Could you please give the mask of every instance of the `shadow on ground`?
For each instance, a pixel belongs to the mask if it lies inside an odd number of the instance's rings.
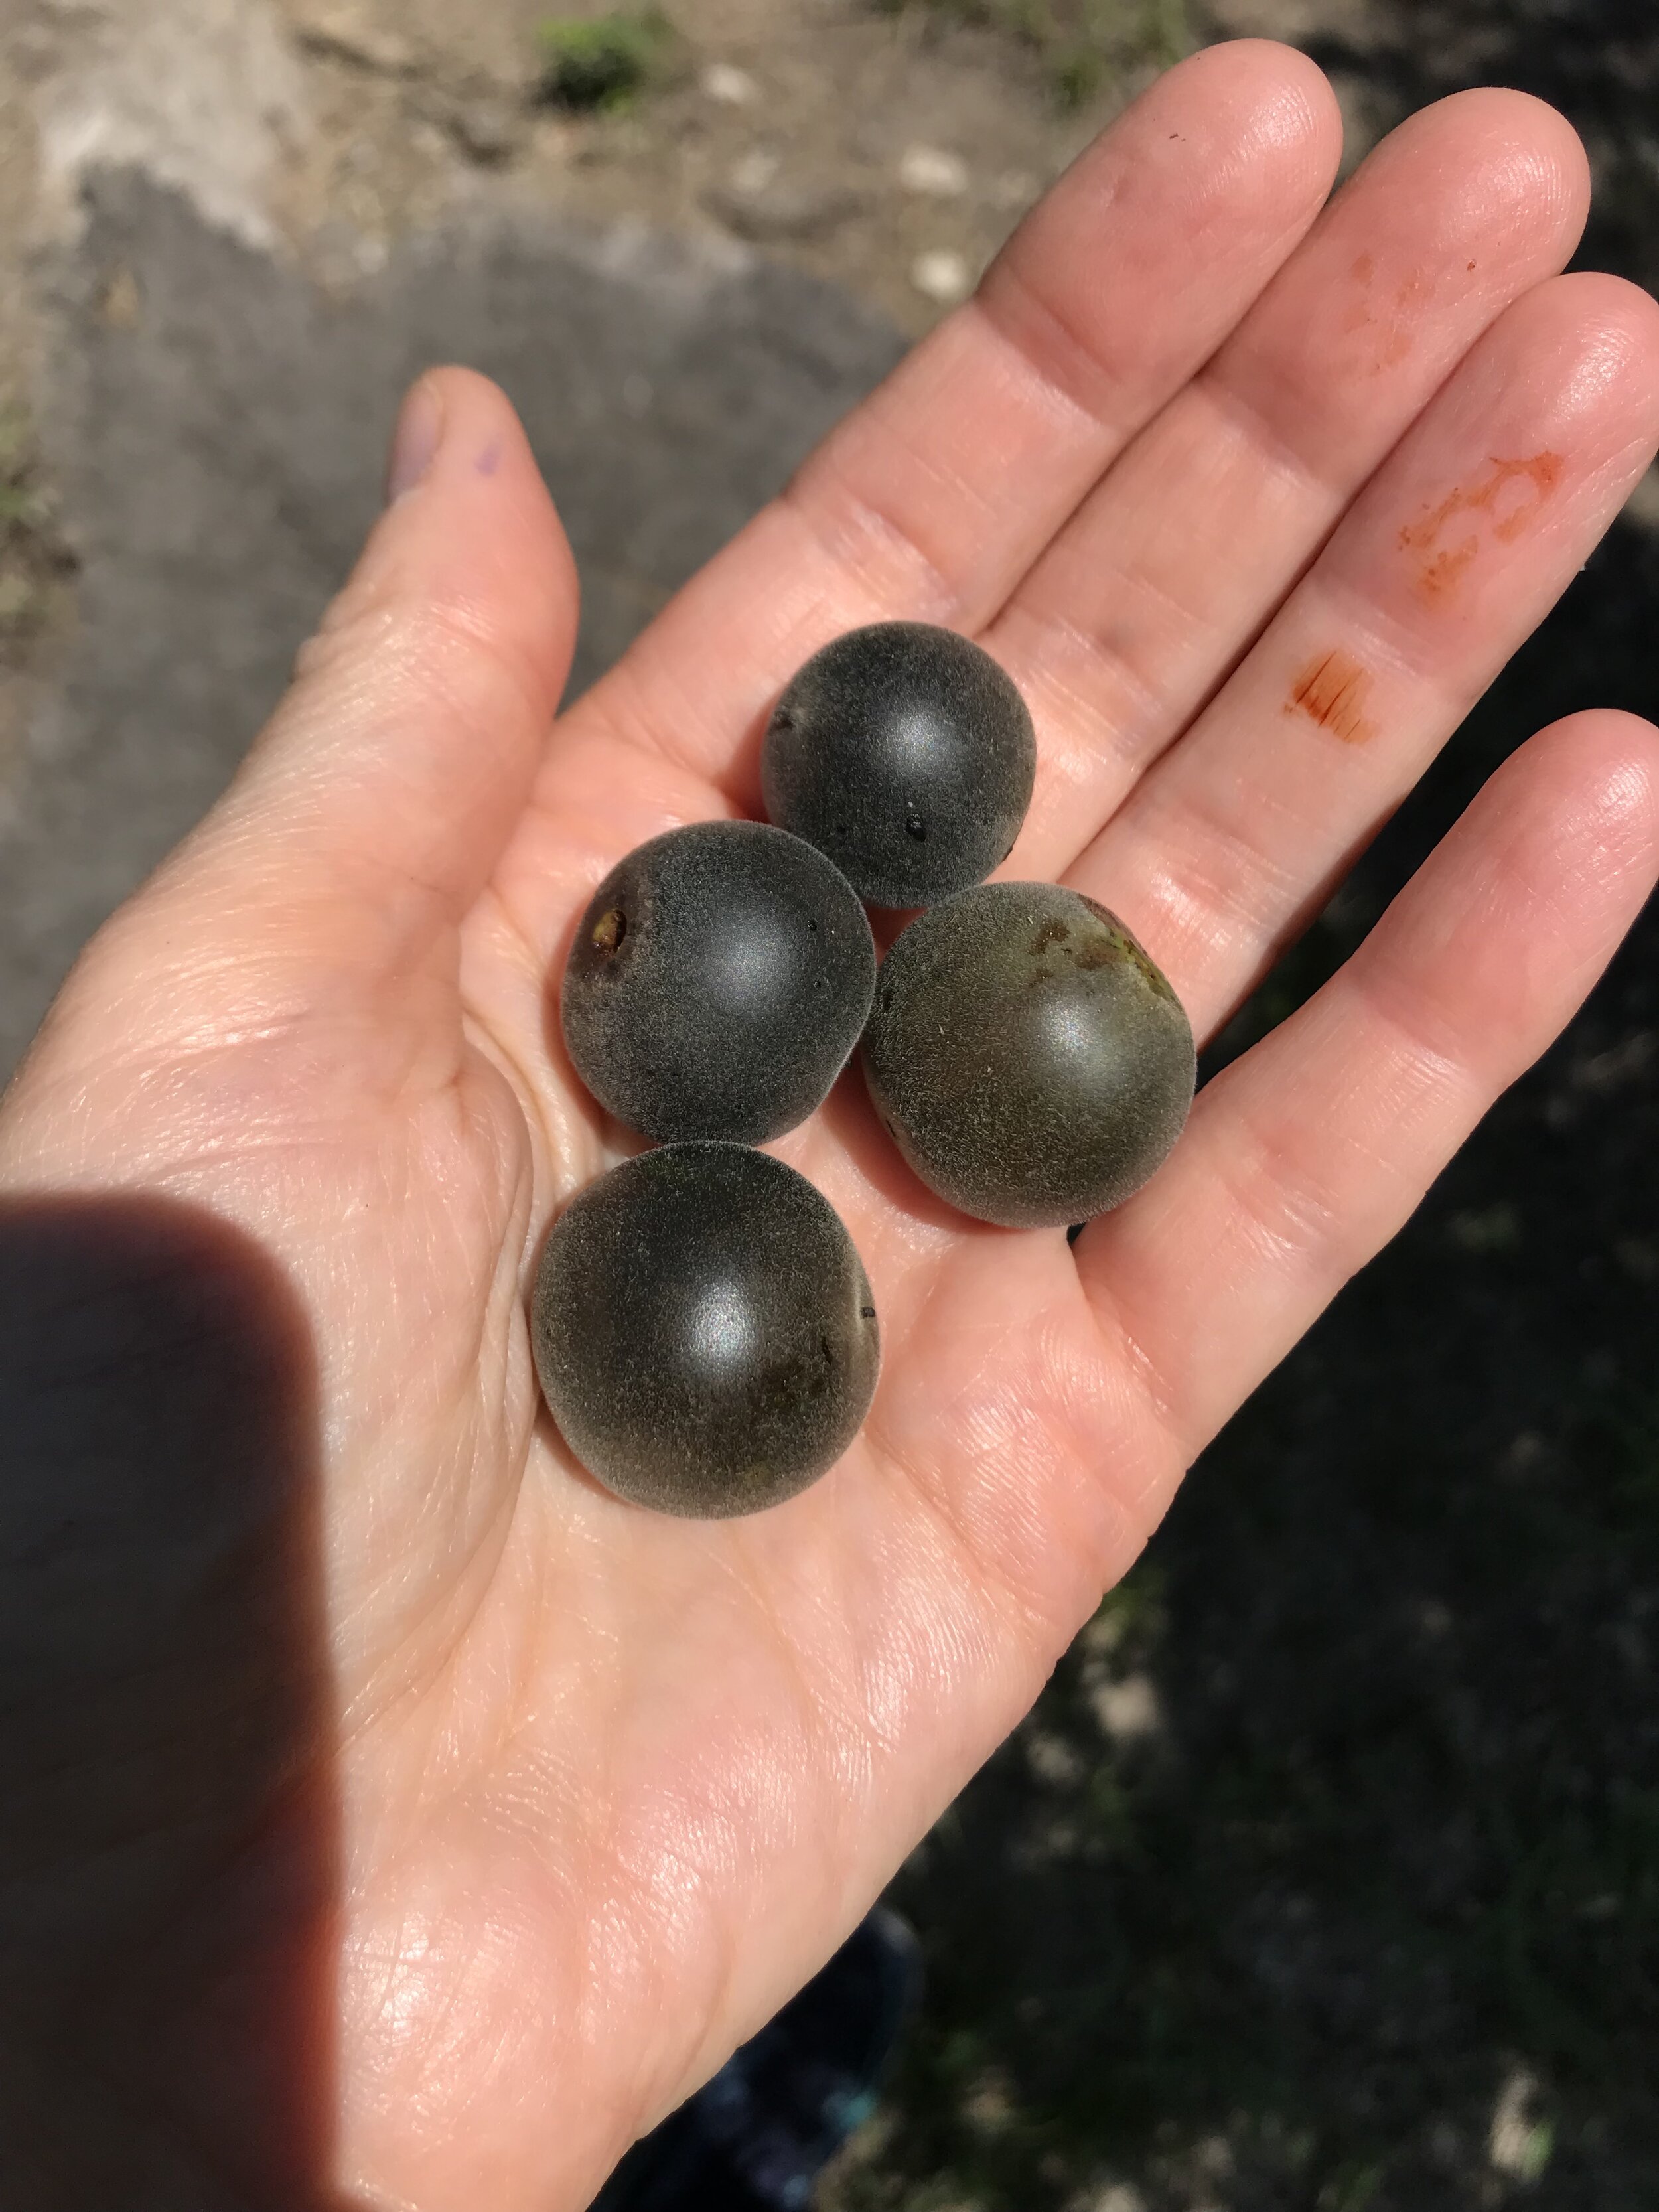
[[[897,333],[836,289],[730,247],[532,219],[479,221],[410,242],[382,274],[342,299],[203,226],[185,203],[130,174],[97,180],[85,240],[53,272],[53,370],[40,427],[70,555],[79,563],[80,633],[0,818],[0,1081],[9,1071],[82,942],[215,799],[289,678],[294,653],[344,576],[377,507],[385,444],[404,385],[433,362],[463,361],[496,377],[518,405],[576,550],[585,600],[573,689],[605,667],[666,597],[779,488],[804,452],[898,356]]]
[[[1659,2200],[1659,915],[1650,910],[1567,1038],[1500,1104],[1395,1243],[1347,1292],[1204,1457],[1145,1560],[1070,1654],[1029,1723],[960,1800],[892,1890],[925,1940],[931,1996],[883,2114],[825,2195],[838,2212],[897,2206],[995,2212],[1460,2212],[1521,2201],[1555,2212],[1634,2212]],[[1386,44],[1310,40],[1322,64],[1367,73],[1401,112],[1469,81],[1517,82],[1565,106],[1597,150],[1607,184],[1583,260],[1659,280],[1659,24],[1646,0],[1591,7],[1544,0],[1397,0]],[[1499,760],[1537,726],[1587,703],[1659,714],[1659,549],[1622,525],[1363,863],[1351,885],[1209,1054],[1209,1073],[1284,1016],[1331,971]]]

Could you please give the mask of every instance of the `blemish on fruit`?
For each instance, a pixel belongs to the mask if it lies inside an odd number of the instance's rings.
[[[1304,715],[1347,744],[1361,744],[1375,733],[1375,726],[1365,719],[1364,709],[1372,681],[1370,672],[1341,649],[1334,649],[1311,658],[1295,678],[1283,711],[1288,715]]]
[[[1085,902],[1106,927],[1108,944],[1090,948],[1087,958],[1081,951],[1075,956],[1078,966],[1085,969],[1103,967],[1115,959],[1127,961],[1138,970],[1156,994],[1177,1003],[1173,988],[1143,946],[1109,909],[1084,895]]]
[[[1196,1063],[1190,1027],[1170,987],[1115,917],[1085,896],[1051,884],[1020,883],[976,885],[928,908],[896,939],[883,968],[893,1008],[873,1018],[862,1040],[866,1082],[878,1113],[900,1128],[900,1150],[934,1194],[978,1218],[1010,1226],[1066,1225],[1119,1202],[1146,1179],[1175,1140],[1191,1102]],[[1051,921],[1066,924],[1066,936],[1033,956],[1033,941]]]
[[[1457,487],[1419,520],[1401,527],[1399,542],[1403,551],[1425,555],[1414,581],[1419,595],[1433,603],[1447,597],[1476,557],[1480,546],[1479,532],[1465,536],[1449,547],[1439,543],[1449,524],[1460,514],[1489,515],[1493,536],[1509,543],[1522,536],[1559,486],[1565,466],[1562,455],[1546,450],[1528,459],[1507,459],[1493,457],[1487,474],[1473,485]]]
[[[611,908],[602,915],[592,929],[591,940],[596,950],[605,953],[613,952],[620,946],[627,933],[627,918],[621,908]]]
[[[1040,957],[1049,946],[1066,942],[1069,935],[1067,926],[1058,918],[1051,918],[1041,926],[1033,941],[1032,950],[1034,954]]]
[[[1353,261],[1352,272],[1356,280],[1364,286],[1371,282],[1375,269],[1374,258],[1370,252],[1363,252]]]

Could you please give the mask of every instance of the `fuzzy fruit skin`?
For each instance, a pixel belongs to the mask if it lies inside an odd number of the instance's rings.
[[[1178,1138],[1194,1095],[1196,1061],[1192,1029],[1171,988],[1133,935],[1103,906],[1049,883],[980,885],[928,910],[900,934],[883,963],[862,1051],[866,1082],[878,1111],[915,1173],[938,1195],[975,1218],[1012,1228],[1076,1224],[1121,1202],[1149,1179]]]
[[[659,1141],[711,1138],[758,1145],[793,1127],[817,1108],[852,1054],[871,1005],[877,958],[868,921],[850,887],[820,852],[776,828],[748,822],[714,821],[672,830],[635,848],[602,881],[577,928],[562,981],[561,1020],[567,1048],[582,1081],[605,1108],[629,1126]]]
[[[833,640],[804,665],[785,690],[769,726],[762,752],[763,791],[769,817],[827,854],[867,904],[887,908],[926,906],[984,879],[1010,852],[1029,806],[1034,783],[1036,746],[1030,713],[1012,679],[983,649],[952,631],[918,622],[889,622],[866,626]]]
[[[544,1396],[568,1444],[588,1472],[620,1498],[665,1513],[701,1518],[730,1517],[761,1510],[796,1494],[830,1468],[853,1440],[871,1403],[880,1364],[874,1303],[860,1260],[839,1216],[805,1177],[769,1156],[734,1144],[696,1142],[662,1146],[622,1164],[582,1190],[556,1222],[544,1249],[531,1308],[532,1350]]]

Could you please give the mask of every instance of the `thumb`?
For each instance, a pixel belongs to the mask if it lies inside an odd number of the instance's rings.
[[[264,978],[283,995],[325,968],[333,988],[393,987],[442,946],[483,887],[524,805],[568,674],[575,635],[578,594],[572,555],[517,416],[501,389],[475,372],[448,367],[427,373],[406,396],[393,441],[386,507],[349,581],[298,658],[295,680],[223,798],[158,873],[139,903],[169,906],[179,892],[194,914],[213,915],[213,974]]]

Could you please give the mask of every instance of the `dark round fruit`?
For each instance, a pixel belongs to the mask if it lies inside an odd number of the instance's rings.
[[[754,1511],[792,1496],[829,1469],[856,1435],[875,1389],[880,1354],[874,1304],[860,1258],[837,1213],[807,1180],[775,1158],[738,1145],[702,1142],[665,1146],[622,1164],[580,1193],[554,1226],[543,1254],[531,1317],[535,1364],[548,1406],[576,1458],[604,1485],[629,1501],[677,1515],[720,1518]]]
[[[1009,854],[1030,802],[1036,750],[1030,716],[1012,680],[984,650],[952,631],[917,622],[887,622],[855,629],[827,644],[797,672],[775,710],[762,749],[763,789],[769,817],[827,854],[866,902],[884,908],[926,905],[983,880]]]
[[[605,878],[578,927],[564,973],[561,1008],[563,1036],[576,1070],[598,1100],[627,1125],[661,1141],[705,1137],[759,1144],[797,1125],[820,1104],[854,1048],[871,1002],[877,958],[868,922],[848,884],[817,850],[775,827],[719,820],[672,830],[635,848]]]
[[[1170,986],[1135,939],[1108,909],[1073,891],[1049,884],[1005,883],[975,887],[931,909],[902,931],[883,962],[863,1049],[867,1084],[878,1112],[915,1172],[935,1193],[973,1217],[1008,1227],[1073,1224],[1119,1203],[1146,1182],[1176,1141],[1194,1095],[1195,1054],[1190,1025]]]

